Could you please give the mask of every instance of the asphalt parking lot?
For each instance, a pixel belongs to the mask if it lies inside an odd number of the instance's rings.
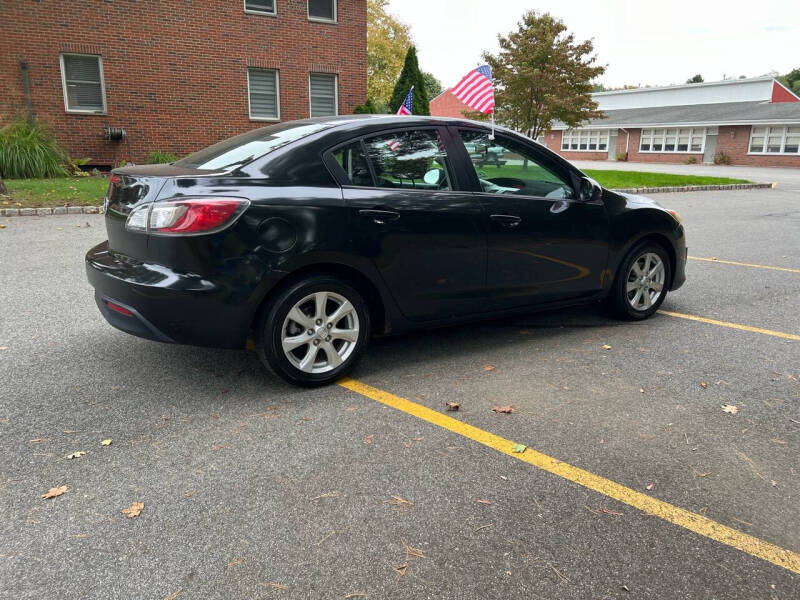
[[[572,309],[375,341],[348,384],[309,391],[292,388],[263,372],[254,353],[162,345],[128,336],[107,325],[95,307],[82,265],[84,251],[106,237],[101,215],[4,218],[0,250],[0,598],[593,598],[797,598],[800,594],[800,207],[796,192],[772,190],[663,194],[656,199],[684,215],[690,256],[687,285],[667,298],[662,313],[644,323],[615,322],[598,309]],[[137,501],[145,504],[133,519],[121,512]],[[59,485],[68,490],[54,499],[41,495]],[[527,446],[524,452],[509,451],[508,441]],[[446,401],[460,403],[458,412],[445,412]],[[511,405],[510,415],[491,410]]]

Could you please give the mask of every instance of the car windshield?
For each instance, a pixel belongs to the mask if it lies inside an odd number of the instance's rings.
[[[211,170],[228,168],[237,165],[241,165],[262,156],[298,139],[329,128],[333,125],[327,122],[295,123],[278,124],[244,133],[210,146],[192,154],[185,158],[174,163],[175,165],[190,168]]]

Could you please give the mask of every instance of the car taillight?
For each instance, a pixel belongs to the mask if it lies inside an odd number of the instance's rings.
[[[152,234],[171,235],[192,235],[214,233],[231,225],[249,206],[249,200],[229,198],[195,198],[151,203],[138,207],[131,212],[126,223],[126,229],[133,231],[148,232]]]

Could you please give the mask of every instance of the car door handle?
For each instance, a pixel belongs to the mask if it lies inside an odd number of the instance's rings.
[[[370,209],[359,210],[359,214],[371,218],[377,224],[384,224],[392,222],[400,218],[400,213],[388,210]]]
[[[514,215],[496,214],[492,214],[489,218],[497,222],[501,225],[508,228],[515,227],[522,221],[521,217]]]

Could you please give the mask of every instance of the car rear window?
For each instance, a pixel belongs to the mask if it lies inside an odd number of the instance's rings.
[[[245,164],[296,140],[329,128],[333,125],[324,121],[323,123],[284,123],[258,129],[238,135],[198,151],[173,164],[183,167],[209,170],[226,168]]]

